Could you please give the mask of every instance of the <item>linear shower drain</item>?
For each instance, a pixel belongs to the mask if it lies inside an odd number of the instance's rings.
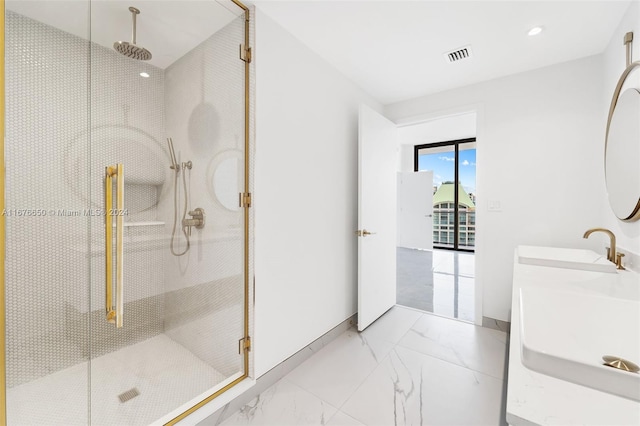
[[[119,395],[118,396],[119,399],[121,403],[127,402],[128,401],[140,395],[140,393],[137,388],[133,388]]]

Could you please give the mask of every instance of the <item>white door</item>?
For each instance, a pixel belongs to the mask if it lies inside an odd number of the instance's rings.
[[[421,171],[419,172],[399,172],[397,177],[398,195],[397,209],[398,233],[398,246],[401,247],[433,250],[433,171]]]
[[[396,186],[397,156],[396,125],[367,106],[361,105],[359,113],[359,160],[358,228],[358,330],[362,331],[396,303]]]

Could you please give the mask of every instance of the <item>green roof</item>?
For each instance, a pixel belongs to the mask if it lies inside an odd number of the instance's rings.
[[[433,206],[441,203],[454,203],[454,183],[443,183],[438,189],[433,196]],[[459,204],[463,205],[467,207],[475,207],[475,205],[461,184],[458,184],[458,190]]]

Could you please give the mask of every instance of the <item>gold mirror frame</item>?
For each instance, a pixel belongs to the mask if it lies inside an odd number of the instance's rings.
[[[612,118],[623,86],[631,72],[640,67],[640,60],[629,64],[623,72],[617,83],[612,99],[609,111],[606,129],[604,156],[605,184],[606,182],[607,169],[606,164],[607,148],[609,140],[609,134]],[[640,219],[640,194],[638,194],[638,200],[633,210],[626,217],[620,217],[614,212],[619,219],[626,222],[636,221],[636,220]]]
[[[0,321],[0,424],[6,425],[6,364],[5,297],[5,216],[0,213]],[[5,208],[5,161],[4,157],[5,135],[5,27],[5,0],[0,0],[0,24],[1,28],[0,35],[0,92],[1,96],[0,103],[0,130],[2,138],[0,144],[0,208],[3,212]]]

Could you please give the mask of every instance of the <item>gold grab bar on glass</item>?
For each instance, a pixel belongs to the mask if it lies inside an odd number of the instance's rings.
[[[107,322],[115,324],[117,328],[123,327],[123,309],[124,305],[123,296],[123,222],[124,200],[124,185],[123,164],[118,164],[115,166],[107,166],[105,170],[105,286],[105,298],[106,318]],[[114,215],[116,219],[116,288],[115,307],[113,301],[113,219]],[[116,209],[113,208],[113,179],[116,178]]]

